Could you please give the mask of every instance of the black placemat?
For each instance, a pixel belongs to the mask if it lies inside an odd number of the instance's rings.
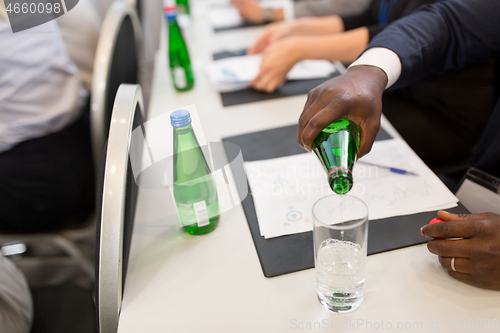
[[[213,54],[213,60],[217,60],[231,57],[238,56],[242,56],[246,54],[247,49],[239,49],[237,50],[230,50],[218,52]]]
[[[268,93],[256,90],[251,88],[243,90],[231,92],[220,93],[223,106],[229,106],[253,102],[285,97],[299,95],[307,93],[312,89],[326,81],[341,74],[337,71],[327,77],[318,79],[288,81],[280,88],[276,91],[272,93]],[[216,60],[245,54],[245,50],[237,50],[235,51],[224,51],[213,54],[213,59]]]
[[[242,202],[243,207],[254,243],[256,248],[263,272],[266,277],[273,277],[314,267],[313,241],[311,232],[289,235],[268,239],[261,236],[253,199],[249,188],[249,194]],[[369,221],[368,251],[369,255],[424,243],[429,240],[420,235],[420,228],[436,216],[436,212],[426,212],[422,213]],[[293,125],[275,129],[236,136],[223,139],[223,142],[231,142],[236,144],[240,147],[245,161],[254,161],[287,156],[304,153],[303,149],[296,143],[297,125]],[[389,134],[381,129],[376,140],[383,140],[391,138]],[[469,213],[460,203],[459,207],[447,210],[455,213]]]

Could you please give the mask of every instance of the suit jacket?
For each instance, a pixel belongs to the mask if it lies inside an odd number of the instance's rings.
[[[341,15],[344,25],[345,31],[361,27],[367,27],[369,34],[369,40],[371,40],[374,36],[380,32],[389,24],[409,14],[422,5],[433,3],[439,0],[398,0],[395,2],[386,0],[384,2],[394,4],[391,6],[386,6],[386,13],[387,23],[380,22],[381,8],[384,0],[372,0],[368,8],[360,14],[347,16],[348,15]]]
[[[449,0],[422,7],[412,14],[390,25],[370,42],[369,47],[384,47],[392,50],[400,57],[402,65],[402,73],[394,87],[400,88],[410,84],[429,74],[438,74],[451,70],[460,69],[471,63],[482,62],[492,58],[500,58],[500,21],[498,17],[500,10],[500,1],[470,0]],[[500,100],[498,100],[475,151],[474,161],[472,165],[500,178]]]

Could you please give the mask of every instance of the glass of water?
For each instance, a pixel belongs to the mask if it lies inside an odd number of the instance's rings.
[[[365,278],[365,267],[367,252],[368,220],[368,209],[365,203],[354,197],[347,195],[339,195],[335,194],[321,198],[314,204],[313,209],[314,229],[313,227],[314,249],[318,300],[324,308],[335,312],[342,313],[353,311],[359,307],[363,300],[363,290]]]

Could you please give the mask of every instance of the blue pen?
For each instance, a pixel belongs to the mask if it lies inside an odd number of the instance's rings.
[[[369,162],[361,161],[357,161],[357,163],[378,167],[384,169],[386,169],[394,173],[410,175],[418,176],[419,175],[413,172],[397,168],[391,167],[375,164]]]

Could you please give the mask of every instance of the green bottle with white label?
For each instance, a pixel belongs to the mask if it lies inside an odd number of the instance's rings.
[[[194,85],[194,78],[189,55],[186,45],[177,21],[177,10],[175,6],[165,7],[165,16],[168,22],[169,32],[168,30],[169,42],[169,64],[175,89],[179,91],[186,91],[192,89]]]
[[[181,226],[190,234],[196,235],[209,233],[217,227],[219,218],[219,206],[216,186],[205,158],[197,140],[191,124],[191,120],[190,113],[186,110],[177,110],[171,114],[170,118],[174,131],[174,180],[173,191],[178,215]]]

